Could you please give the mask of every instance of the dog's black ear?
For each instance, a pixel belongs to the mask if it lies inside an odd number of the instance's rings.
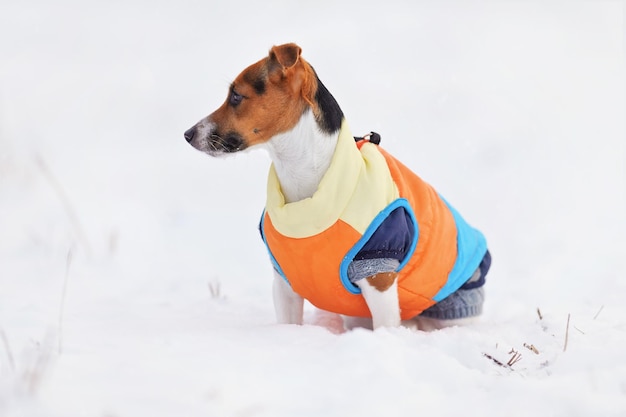
[[[286,69],[290,68],[295,65],[298,61],[300,57],[302,49],[294,43],[290,43],[272,47],[269,54],[270,60],[273,64],[278,64],[282,69]]]

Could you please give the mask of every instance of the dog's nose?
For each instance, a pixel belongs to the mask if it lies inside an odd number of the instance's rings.
[[[197,130],[196,126],[194,126],[186,131],[185,130],[184,136],[186,140],[186,141],[190,143],[193,139],[197,131]]]

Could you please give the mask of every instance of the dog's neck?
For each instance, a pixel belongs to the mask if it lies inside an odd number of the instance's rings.
[[[302,116],[296,126],[289,131],[276,135],[265,144],[270,154],[286,203],[296,202],[313,196],[330,165],[339,134],[339,130],[331,134],[323,132],[318,125],[312,112],[308,109]]]

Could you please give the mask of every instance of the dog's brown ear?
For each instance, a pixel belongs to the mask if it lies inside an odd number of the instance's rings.
[[[269,54],[270,60],[280,65],[284,69],[290,68],[295,65],[298,61],[300,57],[302,49],[294,43],[290,43],[272,47]]]
[[[294,93],[299,93],[310,106],[316,110],[316,106],[314,102],[314,97],[317,90],[317,84],[315,75],[311,67],[301,57],[302,50],[296,43],[290,43],[272,47],[269,54],[269,66],[270,80],[274,79],[278,82],[288,79]]]

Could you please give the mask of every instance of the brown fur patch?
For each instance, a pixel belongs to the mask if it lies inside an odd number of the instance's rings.
[[[368,283],[372,286],[377,290],[381,292],[385,291],[392,286],[398,276],[397,272],[387,272],[383,273],[379,273],[374,275],[367,278]]]
[[[236,106],[231,105],[229,98],[208,118],[215,124],[219,135],[235,133],[244,140],[247,147],[266,142],[275,135],[289,130],[297,124],[307,107],[311,107],[315,114],[318,110],[314,98],[317,91],[317,79],[311,66],[300,56],[301,48],[294,44],[287,44],[273,47],[268,56],[245,69],[233,82],[233,89],[245,98]]]

